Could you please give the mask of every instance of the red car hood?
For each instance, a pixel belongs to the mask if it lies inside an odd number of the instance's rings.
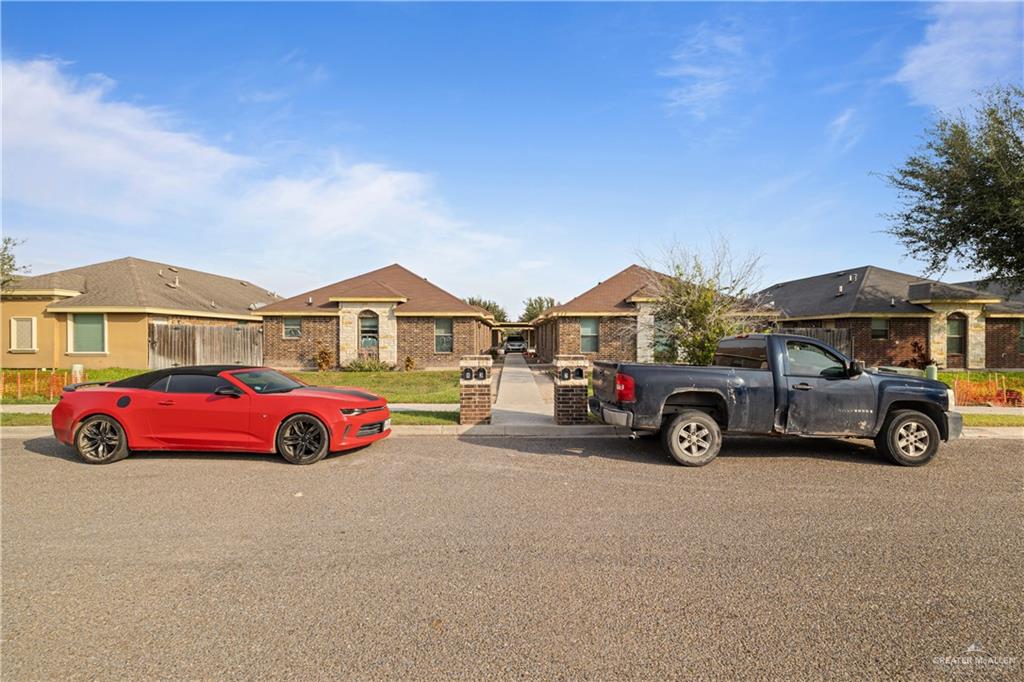
[[[354,407],[371,407],[387,405],[386,399],[356,387],[306,386],[289,392],[293,395],[315,395],[319,397],[333,397]]]

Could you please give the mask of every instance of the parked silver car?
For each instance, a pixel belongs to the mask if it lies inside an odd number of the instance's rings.
[[[528,349],[525,340],[522,336],[517,336],[513,335],[506,338],[504,345],[504,353],[526,353]]]

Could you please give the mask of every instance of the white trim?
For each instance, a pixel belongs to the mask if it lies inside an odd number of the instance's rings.
[[[4,297],[61,297],[68,298],[80,295],[82,292],[74,290],[56,289],[5,289],[0,294]]]
[[[80,313],[86,314],[95,313],[142,313],[173,316],[239,320],[258,322],[263,319],[255,314],[247,315],[228,313],[212,312],[153,307],[121,306],[69,306],[63,307],[52,305],[45,308],[46,312],[71,314]]]
[[[8,351],[12,353],[34,353],[38,352],[37,330],[37,321],[35,316],[11,316],[9,324],[9,346]],[[31,320],[31,347],[27,348],[18,348],[14,347],[16,336],[15,322],[18,320],[27,320]]]
[[[79,314],[98,314],[96,313],[69,312],[67,319],[67,350],[66,355],[105,355],[109,354],[109,343],[108,322],[106,313],[97,313],[102,315],[103,323],[103,351],[78,351],[74,349],[74,315]]]

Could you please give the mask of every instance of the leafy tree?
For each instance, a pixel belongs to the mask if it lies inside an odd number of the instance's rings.
[[[911,256],[926,263],[926,274],[942,274],[953,258],[975,270],[986,273],[989,280],[1002,279],[1012,291],[1024,289],[1024,89],[1018,86],[995,87],[984,94],[971,115],[942,116],[926,134],[924,146],[884,179],[898,192],[902,209],[886,216],[890,222],[889,233],[897,237]]]
[[[524,310],[519,319],[520,322],[529,322],[537,317],[549,309],[560,304],[554,298],[543,296],[528,297],[523,302],[524,306]]]
[[[677,244],[666,248],[656,268],[650,266],[650,280],[646,286],[654,299],[654,316],[653,343],[657,361],[677,361],[693,365],[710,365],[719,340],[725,336],[748,332],[763,328],[771,317],[770,310],[761,303],[755,291],[760,275],[759,257],[754,254],[734,258],[725,238],[713,239],[705,251],[692,251]]]
[[[483,308],[492,314],[497,322],[508,322],[508,315],[504,308],[495,301],[478,297],[469,297],[463,300],[468,304]]]
[[[16,246],[24,242],[8,236],[2,238],[2,245],[0,245],[0,287],[5,287],[10,283],[18,278],[19,274],[28,272],[29,267],[17,264],[16,256],[14,252]]]

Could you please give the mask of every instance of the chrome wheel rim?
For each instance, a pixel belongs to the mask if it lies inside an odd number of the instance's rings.
[[[318,422],[310,418],[301,418],[293,421],[287,425],[282,436],[283,447],[289,456],[301,459],[317,454],[323,446],[325,437],[322,427]]]
[[[908,457],[921,457],[926,451],[930,441],[930,437],[926,428],[919,422],[913,421],[909,421],[900,426],[896,434],[897,447],[902,454]]]
[[[121,435],[115,425],[106,420],[96,420],[86,425],[79,435],[79,448],[82,454],[88,457],[99,460],[105,459],[115,453],[121,444]]]
[[[711,447],[711,433],[704,425],[697,422],[690,422],[683,425],[678,433],[677,438],[680,448],[685,455],[691,457],[699,457],[707,453]]]

